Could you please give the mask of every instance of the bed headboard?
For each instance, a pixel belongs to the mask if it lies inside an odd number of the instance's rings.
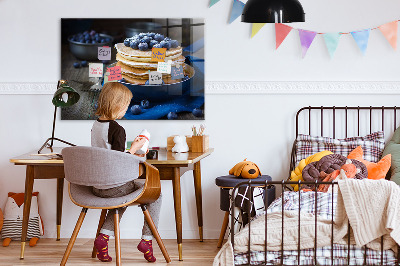
[[[368,134],[379,130],[383,131],[386,139],[390,138],[392,134],[398,125],[397,118],[399,117],[396,112],[400,111],[400,107],[393,106],[389,107],[384,106],[378,107],[371,106],[367,107],[341,106],[332,106],[328,107],[320,106],[318,107],[312,106],[300,108],[296,115],[296,137],[300,134],[306,134],[316,136],[323,136],[335,138],[342,138],[360,136]],[[295,144],[294,142],[291,157],[290,172],[296,167],[295,162]]]

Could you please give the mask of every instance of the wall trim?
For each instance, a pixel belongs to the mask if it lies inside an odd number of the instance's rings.
[[[206,94],[400,94],[400,81],[270,81],[248,81],[208,81],[206,84]],[[53,94],[56,87],[56,82],[52,83],[20,83],[15,82],[11,83],[0,83],[0,94]]]

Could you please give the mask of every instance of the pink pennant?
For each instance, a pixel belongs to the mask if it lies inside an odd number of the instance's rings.
[[[276,39],[276,49],[278,49],[278,48],[290,32],[292,29],[293,28],[284,24],[279,23],[275,23]]]
[[[387,23],[378,27],[393,48],[395,51],[397,47],[397,37],[398,25],[398,21],[392,21],[394,22]]]
[[[317,32],[310,31],[299,29],[300,43],[301,41],[302,51],[302,57],[304,58],[307,52],[315,37],[317,33]]]

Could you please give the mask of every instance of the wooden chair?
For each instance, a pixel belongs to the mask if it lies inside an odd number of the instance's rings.
[[[69,181],[69,195],[72,202],[78,206],[83,207],[63,257],[60,265],[65,265],[67,261],[84,219],[88,209],[102,209],[96,236],[97,237],[102,226],[105,220],[106,214],[108,209],[117,209],[114,218],[116,265],[121,265],[120,233],[118,208],[131,205],[140,205],[146,220],[158,244],[167,263],[171,261],[166,249],[145,204],[151,203],[158,199],[161,192],[161,187],[159,173],[155,167],[145,162],[141,158],[125,153],[101,148],[87,147],[77,147],[72,147],[64,148],[62,152],[64,164],[65,179]],[[91,186],[114,185],[129,181],[133,176],[145,176],[145,180],[137,180],[144,182],[144,187],[126,196],[115,198],[103,198],[95,196],[91,190]],[[92,258],[96,257],[96,251],[93,246]],[[138,170],[138,159],[140,162]]]

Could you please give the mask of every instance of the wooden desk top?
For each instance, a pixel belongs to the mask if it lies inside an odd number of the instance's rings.
[[[167,152],[166,148],[161,148],[158,152],[158,160],[147,160],[145,161],[153,165],[171,165],[192,164],[197,162],[211,154],[215,149],[211,148],[205,152],[201,152],[195,153],[191,152],[185,153],[177,153]],[[38,155],[36,150],[30,152],[10,159],[10,162],[19,165],[25,165],[29,164],[32,165],[36,164],[63,165],[63,160],[56,155]],[[54,153],[61,153],[62,148],[58,147],[54,147],[53,150]],[[42,154],[46,154],[51,153],[50,149],[43,149]]]

